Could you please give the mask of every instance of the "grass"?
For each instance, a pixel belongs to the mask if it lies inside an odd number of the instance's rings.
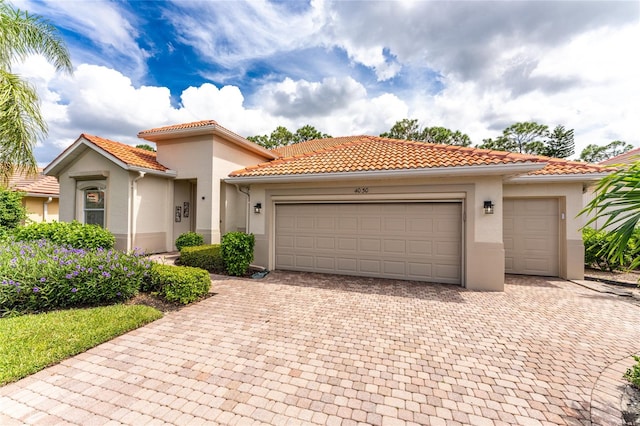
[[[0,386],[24,377],[111,339],[162,317],[162,313],[154,308],[138,305],[114,305],[104,307],[55,311],[41,314],[29,315],[0,319]]]

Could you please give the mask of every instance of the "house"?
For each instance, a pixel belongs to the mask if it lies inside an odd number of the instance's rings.
[[[43,169],[38,169],[37,175],[29,175],[23,170],[17,170],[9,177],[8,188],[17,191],[23,192],[22,204],[26,208],[28,220],[35,222],[49,222],[58,220],[59,200],[59,186],[56,178],[51,176],[47,176],[43,174]]]
[[[309,141],[268,151],[210,120],[144,130],[137,136],[157,145],[157,154],[84,133],[46,168],[46,174],[59,177],[62,221],[77,220],[104,225],[116,235],[118,248],[130,249],[138,246],[153,252],[171,251],[178,235],[191,230],[202,234],[208,243],[218,242],[223,233],[239,230],[255,234],[255,263],[270,269],[282,269],[448,283],[478,290],[503,290],[505,272],[582,279],[584,250],[577,215],[581,208],[584,185],[603,177],[603,169],[596,165],[522,154],[364,136],[355,136]]]

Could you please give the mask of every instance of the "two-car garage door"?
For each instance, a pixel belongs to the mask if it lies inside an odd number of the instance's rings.
[[[458,202],[412,202],[408,203],[342,203],[280,204],[276,205],[276,228],[275,267],[281,269],[391,278],[457,284],[461,284],[462,258],[462,204]]]

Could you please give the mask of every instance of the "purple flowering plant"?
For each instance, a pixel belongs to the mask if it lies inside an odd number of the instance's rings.
[[[57,245],[43,240],[26,242],[10,240],[4,240],[0,248],[0,317],[6,312],[38,312],[80,306],[92,306],[120,302],[128,299],[138,292],[151,266],[151,261],[141,252],[124,253],[113,249],[78,249]]]

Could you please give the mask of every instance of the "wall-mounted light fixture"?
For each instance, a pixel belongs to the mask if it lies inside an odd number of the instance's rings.
[[[492,201],[484,201],[483,208],[485,214],[493,214],[494,212],[494,203],[493,205]]]
[[[260,202],[259,202],[254,205],[254,213],[259,214],[261,213],[262,206]]]

